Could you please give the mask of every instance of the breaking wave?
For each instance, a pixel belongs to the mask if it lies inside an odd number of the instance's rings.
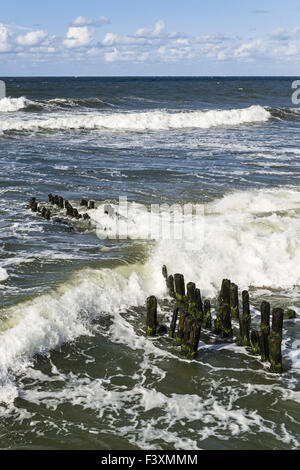
[[[94,114],[96,113],[78,114],[74,113],[70,114],[60,114],[52,117],[51,115],[42,115],[37,118],[31,119],[14,119],[7,121],[0,121],[0,131],[4,132],[9,131],[64,131],[77,129],[92,130],[129,131],[153,131],[179,129],[207,129],[219,126],[236,126],[244,124],[265,122],[269,120],[271,116],[270,112],[260,106],[250,106],[252,107],[241,109],[182,112],[153,111],[149,112],[113,113]]]

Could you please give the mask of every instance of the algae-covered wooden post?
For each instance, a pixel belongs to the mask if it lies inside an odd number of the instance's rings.
[[[192,315],[187,315],[185,318],[183,328],[183,335],[181,344],[181,348],[184,353],[188,354],[189,350],[188,349],[188,343],[190,335],[191,327],[195,319]]]
[[[237,340],[238,344],[242,346],[249,346],[250,344],[250,326],[251,322],[250,307],[249,294],[246,290],[242,292],[242,300],[243,308],[242,315],[239,320],[240,326],[240,334]]]
[[[210,299],[205,299],[204,302],[203,322],[203,327],[208,329],[211,328],[212,324],[211,309]]]
[[[187,292],[186,296],[187,302],[187,312],[195,318],[200,318],[201,313],[200,313],[198,309],[199,305],[199,294],[201,299],[200,289],[196,289],[196,287],[195,283],[191,282],[187,284]]]
[[[154,336],[156,335],[157,325],[157,300],[155,296],[151,296],[147,298],[146,303],[146,334],[149,336]]]
[[[174,279],[173,275],[169,275],[166,281],[166,283],[169,295],[172,297],[175,297],[175,290],[174,283]]]
[[[250,344],[252,351],[254,355],[260,355],[260,345],[259,332],[256,330],[252,330],[250,334]]]
[[[269,347],[269,357],[271,365],[271,371],[275,373],[282,373],[283,369],[282,364],[282,355],[281,351],[282,337],[284,310],[280,308],[275,308],[272,312],[272,329],[271,334],[268,341]]]
[[[231,315],[233,319],[239,319],[239,302],[238,291],[238,287],[236,284],[232,283],[231,282],[230,291],[230,301],[231,311]]]
[[[267,361],[269,360],[269,347],[268,340],[270,333],[270,303],[264,300],[261,304],[261,329],[258,333],[259,339],[260,352],[262,361],[266,362]]]
[[[178,315],[179,310],[178,307],[174,307],[172,318],[169,331],[169,335],[172,339],[173,338],[175,337],[175,333],[177,321]]]
[[[204,317],[203,310],[203,305],[202,301],[201,292],[199,288],[196,288],[195,291],[196,312],[196,317],[201,321],[203,321],[203,315]]]
[[[180,345],[182,344],[184,333],[184,327],[185,321],[188,316],[186,312],[182,311],[181,311],[179,315],[179,319],[177,332],[176,337],[176,343]]]
[[[196,356],[198,349],[200,339],[201,331],[201,322],[194,318],[190,325],[189,334],[187,341],[185,344],[185,352],[189,358],[193,358]]]
[[[221,308],[220,315],[221,325],[222,337],[225,338],[229,338],[233,336],[233,332],[231,322],[231,312],[230,307],[228,304],[224,304]]]
[[[227,279],[223,279],[221,289],[218,300],[219,300],[219,306],[226,304],[230,306],[231,304],[231,281]]]
[[[179,308],[182,308],[186,306],[185,288],[184,275],[178,273],[174,275],[175,291],[175,297]]]

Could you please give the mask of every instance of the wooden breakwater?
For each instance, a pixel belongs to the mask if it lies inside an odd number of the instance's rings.
[[[274,373],[282,373],[282,337],[284,310],[277,307],[272,310],[269,302],[263,301],[260,307],[261,318],[260,329],[251,329],[251,313],[249,291],[243,290],[241,297],[241,306],[238,286],[228,279],[224,279],[217,299],[216,314],[214,322],[211,313],[211,304],[209,299],[202,299],[200,290],[193,281],[186,284],[182,274],[168,275],[167,267],[163,266],[162,270],[169,296],[175,301],[168,335],[180,346],[183,353],[189,358],[194,358],[197,354],[202,330],[211,330],[216,336],[225,340],[235,342],[239,345],[248,349],[255,355],[260,356],[262,361],[270,363],[270,371]],[[146,302],[146,335],[155,336],[158,328],[157,305],[157,298],[151,295]],[[295,318],[295,311],[288,309],[285,318]],[[238,333],[234,339],[233,322],[238,325]],[[272,324],[269,323],[272,316]]]
[[[91,218],[87,212],[82,213],[67,200],[62,197],[63,196],[48,194],[48,203],[38,202],[36,197],[30,197],[29,202],[28,209],[38,214],[38,215],[46,220],[52,219],[56,222],[66,223],[68,218],[85,221],[90,221]],[[91,209],[95,209],[95,201],[91,200],[81,199],[80,206],[87,210]],[[63,218],[65,215],[66,219]]]

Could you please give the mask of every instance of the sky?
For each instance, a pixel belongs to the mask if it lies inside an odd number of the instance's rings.
[[[191,76],[250,76],[275,75],[298,76],[300,72],[300,4],[298,0],[193,0],[1,0],[0,9],[0,77],[15,76]]]

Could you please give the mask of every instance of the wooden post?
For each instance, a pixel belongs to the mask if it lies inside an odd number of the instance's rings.
[[[219,296],[219,306],[226,304],[230,306],[231,304],[231,281],[227,279],[223,279],[221,289]]]
[[[195,283],[191,282],[187,284],[187,296],[186,294],[187,302],[187,312],[195,318],[199,318],[200,320],[200,313],[198,310],[197,305],[199,304],[199,300],[200,290],[195,288],[196,287]],[[196,291],[197,289],[197,293],[196,295]]]
[[[260,355],[260,345],[259,332],[256,330],[252,330],[250,334],[250,344],[254,355]]]
[[[231,322],[231,314],[230,307],[228,304],[224,304],[221,308],[221,316],[220,314],[221,323],[222,337],[225,338],[229,338],[233,336],[233,332]]]
[[[270,303],[265,301],[264,300],[261,304],[261,332],[259,332],[259,343],[260,347],[261,359],[265,362],[269,360],[269,347],[268,338],[270,334]]]
[[[31,208],[33,212],[37,212],[38,210],[38,204],[39,203],[35,202],[33,203]]]
[[[184,324],[187,317],[188,316],[186,312],[182,311],[181,311],[179,315],[179,319],[177,332],[176,337],[176,343],[180,345],[182,344],[184,333]]]
[[[184,321],[183,336],[181,346],[182,351],[187,354],[188,354],[189,350],[189,346],[188,344],[190,335],[191,327],[195,319],[193,316],[189,315],[187,315]]]
[[[168,291],[170,296],[173,297],[175,297],[175,290],[174,283],[174,279],[173,275],[169,275],[166,282]]]
[[[58,195],[55,195],[53,199],[53,204],[58,205]]]
[[[238,291],[238,287],[236,284],[232,283],[231,282],[230,291],[230,297],[231,315],[233,319],[239,319],[239,302]]]
[[[36,198],[35,197],[31,197],[29,201],[29,207],[31,210],[33,206],[36,202]]]
[[[173,338],[175,337],[175,333],[177,321],[178,315],[179,310],[178,307],[174,307],[172,318],[169,331],[169,335],[172,339]]]
[[[151,296],[147,298],[146,303],[146,334],[149,336],[154,336],[156,335],[157,325],[157,300],[155,296]]]
[[[274,308],[272,312],[272,335],[275,336],[282,338],[283,320],[284,314],[284,310],[281,308]]]
[[[201,324],[197,319],[193,319],[193,320],[190,326],[189,335],[186,345],[186,347],[185,351],[187,355],[189,358],[193,358],[196,356],[198,349],[200,339],[201,331]]]
[[[48,196],[49,203],[53,204],[53,195],[50,193]]]
[[[88,201],[86,199],[82,199],[80,203],[81,206],[85,206],[88,207]]]
[[[243,307],[242,318],[241,316],[239,320],[240,326],[240,335],[238,338],[238,344],[242,346],[249,346],[250,344],[250,327],[251,321],[250,308],[249,295],[248,291],[243,291],[242,294]]]
[[[280,308],[275,308],[272,312],[272,329],[271,334],[268,339],[269,349],[269,355],[271,366],[271,371],[275,373],[282,373],[283,370],[282,365],[282,352],[281,354],[282,336],[283,322],[284,310]]]
[[[199,288],[196,288],[195,291],[196,305],[196,309],[197,313],[196,315],[200,322],[202,322],[204,314],[203,313],[203,305],[202,301],[201,292]]]
[[[50,220],[51,216],[51,212],[48,208],[45,213],[45,218],[46,220]]]
[[[162,274],[166,281],[167,281],[168,275],[167,268],[164,264],[163,266],[162,269]]]
[[[283,372],[282,363],[282,357],[281,348],[282,338],[278,336],[274,336],[272,335],[268,337],[269,350],[269,354],[271,365],[271,369],[270,367],[271,372],[277,373],[281,373]]]
[[[57,204],[60,209],[63,209],[64,207],[64,201],[63,197],[59,196],[58,197],[58,204]]]
[[[95,209],[95,201],[91,200],[90,200],[88,204],[89,204],[88,207],[90,209]]]
[[[174,275],[175,291],[175,296],[179,309],[180,307],[182,308],[186,306],[185,287],[184,276],[178,273]]]
[[[204,308],[203,323],[203,327],[208,329],[211,328],[212,324],[211,309],[210,301],[209,299],[205,299],[204,304]]]

